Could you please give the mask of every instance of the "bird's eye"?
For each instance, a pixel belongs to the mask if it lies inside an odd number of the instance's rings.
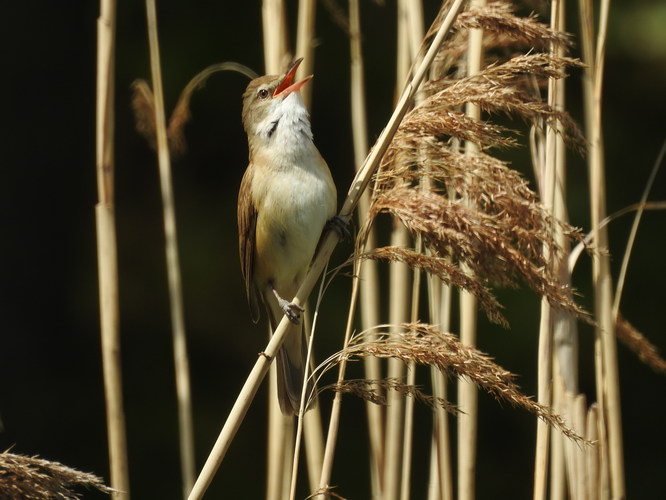
[[[269,91],[266,89],[260,89],[257,94],[260,100],[261,99],[266,99],[269,95]]]

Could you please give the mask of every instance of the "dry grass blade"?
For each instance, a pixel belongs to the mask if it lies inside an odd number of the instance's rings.
[[[224,62],[209,66],[193,77],[184,88],[174,109],[169,120],[167,132],[169,147],[171,154],[183,154],[186,150],[186,143],[184,135],[184,128],[191,118],[190,103],[194,91],[202,88],[210,76],[221,71],[235,71],[252,79],[258,77],[257,73],[242,64],[234,62]],[[153,93],[148,83],[142,79],[138,79],[131,84],[132,94],[131,104],[135,117],[136,129],[148,142],[154,150],[156,145],[155,105]]]
[[[85,473],[58,463],[38,458],[3,452],[0,456],[0,496],[7,500],[74,500],[82,497],[72,489],[80,487],[93,488],[106,493],[111,493],[113,490],[105,486],[101,478],[89,473]]]
[[[315,492],[307,497],[306,496],[306,500],[311,499],[317,498],[321,496],[325,498],[333,498],[339,500],[348,500],[332,490],[336,487],[334,486],[327,486],[319,489]]]
[[[562,417],[554,413],[550,408],[536,402],[521,392],[514,380],[514,375],[497,364],[487,355],[474,348],[465,345],[454,335],[441,332],[431,325],[413,323],[402,325],[399,331],[384,335],[373,341],[365,341],[362,334],[356,337],[354,341],[339,354],[343,358],[374,356],[381,358],[392,358],[424,365],[434,366],[456,377],[467,377],[479,387],[500,400],[533,413],[555,428],[559,429],[562,434],[577,441],[585,442],[584,438],[575,433],[567,424]]]
[[[244,65],[234,62],[223,62],[209,66],[193,77],[188,83],[181,93],[178,101],[170,117],[168,127],[168,135],[170,142],[171,149],[173,153],[181,154],[185,152],[186,146],[184,135],[184,127],[191,117],[189,106],[193,92],[203,87],[209,77],[215,73],[223,71],[232,71],[237,72],[246,76],[250,79],[254,79],[258,76],[256,72]]]
[[[409,396],[433,409],[437,407],[441,407],[448,412],[455,415],[460,411],[457,406],[442,398],[434,397],[427,394],[414,385],[403,383],[396,379],[392,378],[386,378],[378,380],[362,379],[345,380],[339,384],[323,387],[322,390],[329,389],[341,393],[354,395],[366,401],[379,405],[387,405],[388,403],[385,393],[381,391],[392,390],[396,391],[405,396]]]
[[[659,353],[657,347],[622,316],[618,316],[616,323],[616,334],[619,340],[627,347],[638,356],[641,361],[658,373],[666,374],[666,361]]]

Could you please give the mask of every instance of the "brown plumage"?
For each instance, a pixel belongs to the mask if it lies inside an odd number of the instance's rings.
[[[300,319],[301,307],[289,302],[296,294],[308,269],[326,221],[335,215],[336,190],[327,165],[314,145],[308,115],[298,91],[312,77],[293,83],[299,59],[284,76],[265,76],[252,80],[243,96],[243,124],[248,137],[249,151],[249,164],[241,183],[238,204],[239,245],[241,265],[253,322],[259,319],[259,297],[264,302],[273,331],[285,313],[291,321],[286,339],[277,356],[278,380],[278,396],[282,412],[288,415],[299,411],[306,354],[305,334]]]

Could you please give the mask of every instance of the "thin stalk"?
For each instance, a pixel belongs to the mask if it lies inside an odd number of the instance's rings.
[[[572,443],[568,443],[573,447],[572,451],[575,458],[576,475],[574,484],[576,493],[576,499],[583,500],[587,499],[588,483],[588,478],[586,468],[585,456],[586,452],[585,447],[577,446]],[[572,402],[573,414],[572,422],[574,431],[584,436],[586,432],[586,422],[587,412],[586,407],[587,405],[585,395],[579,393]]]
[[[313,73],[314,63],[314,32],[315,24],[316,4],[315,0],[300,0],[298,3],[297,37],[296,42],[296,57],[302,57],[303,61],[299,69],[299,79]],[[313,85],[307,85],[301,89],[302,98],[308,110],[310,107]]]
[[[565,468],[566,464],[564,448],[567,440],[557,429],[550,429],[550,437],[551,441],[550,450],[550,500],[564,500],[567,498],[566,491],[566,472]],[[566,412],[564,400],[566,396],[561,378],[558,374],[557,357],[554,357],[553,361],[554,365],[553,370],[553,402],[551,406],[556,413],[565,416]],[[544,478],[546,474],[541,474]]]
[[[387,391],[386,425],[384,441],[385,446],[384,479],[383,491],[385,500],[395,500],[399,499],[402,464],[402,451],[405,410],[405,397],[397,391]],[[388,265],[389,273],[389,324],[398,325],[405,323],[409,316],[410,296],[410,267],[403,263],[393,262]],[[397,12],[397,82],[403,82],[409,70],[408,30],[405,11],[405,0],[399,0]],[[406,227],[395,218],[393,222],[390,245],[395,247],[406,248],[410,245],[410,236]],[[404,383],[407,371],[405,363],[398,359],[388,359],[388,378]]]
[[[302,425],[304,429],[308,476],[310,489],[314,491],[319,483],[319,475],[322,466],[324,445],[320,409],[318,404],[313,409],[305,413],[298,421],[299,429]],[[303,61],[299,68],[300,76],[304,77],[313,73],[314,63],[314,43],[316,4],[315,0],[300,0],[298,12],[296,46],[296,57],[302,57]],[[313,85],[309,84],[301,89],[301,93],[305,106],[310,110]],[[316,320],[306,331],[311,331],[307,357],[311,358],[312,342]],[[299,440],[297,436],[294,452],[294,472],[297,471]],[[315,320],[323,292],[324,280],[322,286],[315,311]],[[292,475],[292,495],[295,495],[295,475]],[[300,403],[304,404],[307,398],[303,396]],[[306,389],[307,385],[304,380],[303,388]],[[309,358],[306,367],[310,366]]]
[[[270,370],[268,395],[269,400],[267,462],[266,500],[280,500],[285,497],[283,493],[285,482],[285,478],[289,467],[285,460],[285,450],[291,449],[291,445],[290,438],[293,425],[291,417],[285,417],[281,412],[278,405],[273,402],[277,402],[277,385],[275,368],[273,365]]]
[[[403,432],[402,453],[401,490],[400,496],[401,500],[409,500],[410,495],[411,462],[412,457],[413,439],[414,412],[415,400],[412,395],[407,395],[405,401],[405,415]],[[416,269],[413,274],[411,299],[411,310],[410,314],[412,323],[418,322],[418,314],[420,298],[421,272]],[[408,386],[415,386],[416,382],[416,363],[413,361],[407,365],[407,378],[406,382]],[[415,248],[417,252],[423,251],[422,238],[418,237],[415,243]]]
[[[581,18],[583,37],[583,61],[586,65],[583,81],[584,86],[586,130],[589,143],[588,160],[591,220],[596,245],[593,260],[594,309],[597,322],[595,333],[601,363],[598,369],[597,392],[599,398],[601,417],[605,421],[608,443],[608,462],[612,499],[625,498],[625,489],[618,365],[614,329],[612,280],[608,253],[602,251],[608,248],[608,231],[600,225],[606,215],[605,170],[602,123],[602,103],[603,75],[610,0],[601,0],[596,47],[593,52],[592,8],[589,2],[581,0]]]
[[[452,486],[452,480],[450,452],[449,421],[448,413],[444,408],[437,406],[434,413],[433,437],[434,457],[436,462],[434,470],[436,474],[430,478],[431,488],[438,492],[437,498],[443,500],[449,500],[453,499]],[[441,331],[448,332],[451,328],[451,310],[452,290],[445,282],[437,283],[436,278],[431,278],[431,304],[440,303],[436,309],[431,309],[431,316],[434,320],[432,324],[439,324]],[[431,367],[431,377],[433,388],[433,396],[448,401],[447,380],[444,373],[436,367]]]
[[[385,500],[397,500],[400,489],[402,446],[401,436],[404,423],[404,398],[398,391],[389,391],[387,395],[387,412],[385,440],[384,495]],[[395,325],[403,324],[409,315],[409,298],[410,292],[409,280],[410,268],[404,264],[392,262],[389,266],[390,276],[389,323]],[[403,248],[408,247],[410,240],[407,229],[398,222],[391,238],[391,245]],[[402,361],[395,359],[390,359],[388,365],[388,372],[389,378],[405,382],[406,366]]]
[[[186,498],[194,482],[195,472],[193,427],[189,370],[187,351],[181,278],[178,253],[174,198],[164,105],[155,0],[146,0],[147,20],[151,69],[155,103],[155,117],[157,141],[157,149],[163,210],[166,258],[172,328],[179,424],[181,466],[183,497]]]
[[[455,1],[434,38],[423,60],[406,86],[388,122],[352,183],[345,201],[338,215],[342,221],[349,222],[362,194],[367,187],[396,131],[438,50],[462,8],[464,0]],[[187,500],[196,500],[202,498],[224,457],[274,357],[284,341],[290,320],[285,315],[280,322],[264,351],[260,354],[238,397]],[[297,304],[304,304],[327,263],[329,258],[339,239],[339,235],[334,231],[328,231],[322,238],[319,249],[313,260],[301,286],[293,300]]]
[[[387,391],[386,428],[384,442],[385,459],[384,464],[384,483],[383,492],[385,500],[397,500],[400,493],[400,483],[402,476],[402,449],[405,424],[405,398],[397,391]],[[399,262],[391,262],[389,266],[389,323],[393,325],[403,324],[409,318],[411,269],[407,265]],[[406,0],[399,0],[397,14],[398,45],[397,52],[397,82],[403,82],[408,74],[410,63],[408,30],[406,8]],[[391,234],[391,247],[407,248],[410,244],[410,235],[406,227],[395,218],[393,222],[393,230]],[[400,359],[388,359],[388,375],[390,379],[405,382],[408,367]]]
[[[586,447],[586,467],[588,479],[588,489],[586,498],[589,500],[598,500],[601,498],[600,494],[601,488],[599,474],[599,447],[598,444]],[[585,437],[592,443],[597,443],[598,435],[598,430],[597,426],[598,418],[598,414],[596,405],[592,405],[587,412],[586,429],[586,433]]]
[[[319,482],[319,486],[318,491],[322,493],[317,498],[326,497],[325,493],[330,484],[340,422],[342,395],[340,392],[336,392],[334,397],[324,453],[324,457]],[[352,334],[360,283],[357,278],[353,282],[344,340],[343,343],[344,347],[348,346]],[[341,384],[344,380],[347,362],[344,358],[339,365],[337,383]]]
[[[113,489],[112,498],[119,500],[130,500],[126,434],[122,390],[122,375],[120,353],[117,252],[114,207],[114,122],[116,5],[115,0],[100,0],[100,15],[97,21],[98,51],[97,56],[96,165],[98,189],[98,202],[95,208],[97,233],[98,268],[101,340],[110,472],[110,484]]]
[[[295,500],[297,483],[297,478],[300,459],[300,446],[304,432],[306,417],[314,412],[306,412],[309,399],[313,395],[308,393],[308,385],[307,380],[310,375],[310,367],[312,363],[314,336],[316,329],[319,308],[322,300],[325,286],[325,279],[321,280],[319,293],[312,322],[305,325],[311,333],[308,337],[307,354],[305,363],[306,369],[304,375],[296,433],[291,471],[289,499]],[[308,455],[308,467],[311,490],[315,490],[318,484],[314,474],[321,470],[323,459],[323,438],[322,433],[316,431],[321,429],[321,419],[308,419],[309,437],[315,440],[311,445],[317,445],[310,448]],[[312,410],[317,410],[315,416],[319,415],[318,406]]]
[[[284,416],[279,408],[277,394],[277,372],[274,364],[270,370],[268,393],[268,424],[266,500],[282,500],[284,488],[288,488],[290,468],[285,459],[285,450],[293,448],[290,438],[294,419]],[[285,9],[283,0],[262,0],[262,19],[264,64],[265,74],[280,74],[284,69],[287,59],[288,48]],[[271,333],[269,328],[268,334],[270,339]]]
[[[476,449],[478,418],[478,392],[475,385],[468,379],[461,377],[457,381],[460,412],[458,416],[458,499],[463,500],[472,500],[475,495]],[[477,328],[477,301],[474,295],[461,290],[460,295],[460,339],[463,344],[470,346],[476,346]],[[471,29],[469,33],[469,45],[467,55],[467,74],[471,76],[479,73],[481,69],[483,60],[483,29]],[[480,120],[481,115],[479,106],[469,103],[466,107],[466,115],[476,120]],[[466,140],[465,147],[466,154],[473,155],[479,151],[478,145]],[[470,5],[477,8],[485,6],[485,0],[472,0]]]
[[[563,406],[563,412],[571,417],[571,425],[583,436],[585,432],[583,421],[585,398],[579,394],[578,353],[578,332],[575,318],[561,310],[553,310],[552,330],[554,355],[555,357],[553,378],[557,378],[560,388],[555,394],[553,405],[557,408]],[[566,189],[567,185],[566,166],[566,147],[563,136],[557,129],[554,138],[556,151],[555,166],[555,183],[553,187],[552,211],[557,221],[568,222],[568,215],[566,207]],[[581,465],[581,449],[571,443],[561,435],[551,431],[551,435],[561,444],[559,460],[563,460],[566,465],[575,464],[569,471],[570,490],[576,492],[580,499],[586,478]],[[555,273],[559,278],[562,285],[571,286],[571,277],[565,256],[570,253],[570,243],[560,225],[552,225],[553,239],[562,251],[561,255],[553,263]],[[565,113],[565,86],[562,80],[552,82],[552,108]],[[553,12],[552,29],[561,32],[566,32],[566,6],[563,0],[557,4],[558,10]],[[564,46],[558,45],[551,47],[551,53],[556,57],[566,56]],[[561,491],[566,491],[566,481],[564,476],[552,476],[551,486],[558,480],[562,482]],[[556,459],[554,449],[551,458]],[[558,123],[553,127],[561,127]]]
[[[361,26],[359,0],[349,0],[350,59],[352,135],[356,171],[360,169],[367,154],[368,146],[365,94],[364,66],[361,42]],[[360,285],[360,303],[361,329],[365,331],[378,324],[380,315],[379,284],[377,262],[370,260],[356,260],[354,278]],[[371,486],[373,497],[381,497],[383,451],[383,433],[384,425],[382,408],[370,402],[365,402],[370,446],[370,460]],[[363,360],[366,379],[378,381],[381,377],[381,364],[377,358],[369,356]],[[359,227],[364,227],[370,204],[369,195],[366,190],[359,201],[358,214]],[[363,250],[376,247],[376,232],[374,226],[369,231]]]
[[[545,405],[551,405],[552,397],[553,359],[553,325],[557,314],[546,299],[542,297],[539,333],[538,358],[538,383],[537,398],[539,403]],[[550,213],[554,213],[556,193],[559,181],[558,174],[563,175],[563,164],[562,151],[558,143],[561,139],[557,132],[556,124],[548,122],[546,126],[546,141],[543,169],[540,179],[541,195],[544,206]],[[539,419],[537,423],[536,445],[534,471],[534,486],[533,499],[541,500],[546,498],[547,484],[548,458],[550,450],[550,427]],[[562,10],[562,1],[554,0],[551,4],[551,28],[555,30],[561,30]],[[548,84],[548,102],[551,107],[558,107],[560,81],[550,77]],[[545,245],[543,250],[545,262],[550,262],[553,250]],[[551,54],[557,55],[557,46],[551,45]],[[564,486],[552,484],[553,488],[562,490]],[[564,398],[562,403],[563,409],[566,405]],[[551,231],[555,231],[555,227],[551,227]],[[564,475],[560,475],[560,479],[564,479]],[[559,239],[554,235],[555,241]]]
[[[666,142],[665,140],[653,167],[638,205],[637,209],[628,239],[617,281],[615,296],[613,307],[613,318],[617,319],[619,311],[619,306],[623,289],[629,261],[642,215],[646,207],[648,197],[655,180],[658,171],[666,154]]]
[[[288,50],[285,9],[283,0],[263,0],[262,5],[263,39],[265,66],[266,74],[279,74],[284,71],[285,67],[288,62]]]
[[[324,438],[322,424],[321,406],[317,404],[311,409],[304,414],[304,432],[306,451],[307,465],[309,486],[311,491],[316,491],[319,485],[320,475],[323,466],[324,448]]]
[[[424,34],[423,12],[421,2],[415,1],[406,2],[402,0],[399,5],[401,32],[408,62],[412,65],[417,64],[419,51]],[[400,485],[401,489],[400,496],[401,500],[408,500],[410,496],[410,486],[413,440],[413,429],[415,398],[409,394],[405,400],[402,451],[402,467]],[[421,271],[413,271],[410,314],[412,323],[418,321],[420,297]],[[407,378],[406,383],[410,386],[414,386],[416,382],[416,364],[412,362],[407,365]],[[424,251],[423,243],[420,237],[415,242],[415,250],[420,253]],[[420,182],[421,188],[427,188],[430,183],[427,174]],[[417,107],[420,100],[418,94],[414,101]],[[404,79],[407,75],[399,75],[399,81]],[[426,280],[430,280],[430,276],[426,276]]]

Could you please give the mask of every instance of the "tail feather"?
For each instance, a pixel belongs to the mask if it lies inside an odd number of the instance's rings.
[[[276,361],[277,365],[277,392],[280,409],[284,415],[288,415],[297,414],[300,408],[301,395],[302,393],[306,352],[302,352],[302,358],[298,360],[294,360],[290,358],[290,352],[283,346],[278,352]],[[306,398],[309,393],[311,383],[308,383],[308,390],[306,393]]]
[[[285,340],[276,357],[277,375],[277,392],[280,409],[284,415],[288,416],[299,413],[307,355],[307,341],[302,323],[298,325],[290,324]],[[306,392],[306,399],[312,392],[313,384],[309,379]],[[274,331],[278,323],[270,313],[272,331]]]

